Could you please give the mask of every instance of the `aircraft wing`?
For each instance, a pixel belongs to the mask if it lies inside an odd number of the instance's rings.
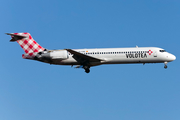
[[[73,58],[77,60],[79,63],[84,64],[92,62],[98,62],[103,61],[103,60],[89,56],[78,52],[71,49],[64,49],[66,50],[72,54],[73,54]]]

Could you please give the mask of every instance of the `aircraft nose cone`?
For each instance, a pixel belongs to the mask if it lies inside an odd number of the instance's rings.
[[[170,56],[169,54],[169,57],[170,61],[174,61],[176,58],[176,56],[171,54]]]
[[[174,54],[172,59],[175,60],[176,58],[176,56]]]

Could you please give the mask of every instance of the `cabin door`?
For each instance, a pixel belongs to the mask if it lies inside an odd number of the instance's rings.
[[[153,57],[157,57],[157,52],[155,50],[153,55],[155,56]]]

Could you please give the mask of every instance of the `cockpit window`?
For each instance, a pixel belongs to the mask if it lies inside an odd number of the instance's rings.
[[[164,50],[160,50],[160,52],[167,52]]]

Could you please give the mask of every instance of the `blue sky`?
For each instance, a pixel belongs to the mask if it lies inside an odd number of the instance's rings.
[[[180,26],[180,2],[177,0],[166,0],[134,1],[136,0],[125,1],[113,0],[115,1],[99,0],[95,1],[73,0],[60,1],[56,0],[47,1],[49,0],[38,1],[34,0],[28,1],[17,0],[17,1],[10,0],[0,1],[0,15],[1,19],[0,26],[1,47],[0,78],[0,120],[37,120],[41,119],[46,120],[100,120],[100,119],[107,120],[111,119],[116,120],[157,120],[161,119],[166,120],[180,120],[180,85],[179,70],[180,66],[179,62]],[[51,65],[35,61],[25,60],[21,56],[24,52],[17,43],[9,43],[10,37],[4,34],[8,32],[29,32],[38,43],[45,48],[50,49],[61,49],[68,48],[72,49],[79,48],[101,48],[124,47],[134,47],[137,45],[140,47],[160,47],[177,56],[176,60],[168,64],[168,69],[165,70],[163,64],[154,64],[108,65],[104,65],[91,68],[91,74],[86,74],[83,69],[75,69],[68,66],[61,66]]]

